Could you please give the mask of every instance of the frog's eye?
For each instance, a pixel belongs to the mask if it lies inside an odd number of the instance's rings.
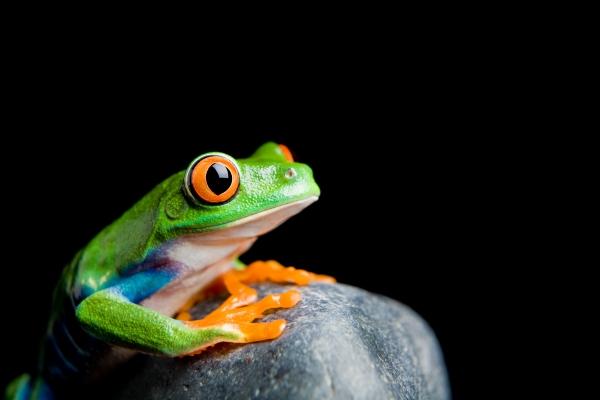
[[[193,161],[187,171],[185,179],[185,188],[186,192],[193,200],[211,204],[218,204],[226,202],[232,198],[237,192],[239,185],[239,170],[234,160],[223,154],[210,153],[199,157]]]

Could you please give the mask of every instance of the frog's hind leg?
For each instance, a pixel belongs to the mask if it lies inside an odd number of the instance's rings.
[[[5,393],[5,399],[10,400],[52,400],[54,397],[47,384],[40,378],[32,379],[29,374],[23,374],[11,382],[7,387]]]
[[[267,281],[267,280],[280,283],[291,283],[303,285],[318,281],[331,283],[335,281],[332,277],[314,274],[306,271],[284,266],[274,261],[258,261],[248,265],[244,270],[232,270],[224,274],[222,281],[230,295],[218,308],[202,319],[189,322],[189,308],[178,316],[191,326],[197,328],[219,327],[236,331],[240,333],[239,338],[233,342],[246,343],[276,338],[280,336],[285,326],[286,320],[277,320],[263,323],[251,321],[262,317],[267,310],[279,308],[290,308],[296,305],[301,299],[300,292],[292,290],[279,294],[270,294],[254,304],[257,298],[257,291],[245,284]],[[188,303],[189,307],[193,306],[193,301]],[[201,351],[204,347],[195,352]]]

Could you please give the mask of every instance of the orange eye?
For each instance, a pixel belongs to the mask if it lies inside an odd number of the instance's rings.
[[[291,152],[287,146],[283,144],[279,144],[279,147],[282,153],[288,162],[292,162],[294,161],[293,156]]]
[[[239,185],[239,172],[237,166],[233,160],[220,154],[210,154],[200,157],[192,163],[187,172],[185,185],[187,193],[197,200],[211,204],[217,204],[226,202],[232,198],[237,192]]]

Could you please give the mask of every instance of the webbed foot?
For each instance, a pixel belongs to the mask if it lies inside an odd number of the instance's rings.
[[[300,292],[292,290],[279,294],[269,294],[256,303],[257,295],[256,290],[245,284],[269,281],[280,283],[293,283],[299,285],[306,285],[312,282],[323,282],[334,283],[335,279],[329,276],[316,274],[291,267],[285,267],[275,261],[258,261],[252,263],[242,270],[231,270],[224,274],[222,279],[223,283],[230,295],[219,307],[202,319],[191,321],[189,310],[202,295],[188,301],[177,317],[188,325],[195,328],[214,328],[232,332],[236,338],[220,340],[229,342],[244,343],[273,339],[281,335],[286,324],[286,320],[278,320],[267,322],[252,322],[256,319],[262,318],[267,310],[279,308],[290,308],[296,305],[301,299]],[[216,341],[196,350],[191,354],[195,354],[216,343]]]

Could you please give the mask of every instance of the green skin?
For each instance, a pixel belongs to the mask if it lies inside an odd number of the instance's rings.
[[[194,329],[181,322],[134,303],[104,285],[110,282],[112,288],[127,267],[143,260],[154,250],[182,235],[226,228],[231,223],[260,212],[310,197],[319,195],[319,189],[312,176],[312,171],[307,165],[287,162],[277,143],[267,143],[259,148],[250,158],[237,160],[240,171],[240,187],[234,198],[222,205],[198,205],[190,201],[181,190],[184,172],[177,173],[159,185],[120,218],[94,238],[85,249],[79,264],[76,287],[92,291],[77,308],[76,315],[84,327],[95,336],[107,342],[151,353],[176,356],[188,353],[220,338],[235,340],[235,334],[218,329]],[[291,166],[297,172],[293,179],[286,178],[286,172]]]
[[[62,317],[60,313],[67,301],[74,303],[76,318],[85,332],[102,342],[152,354],[171,356],[185,355],[216,341],[237,341],[240,333],[218,327],[196,328],[139,304],[182,276],[182,269],[160,257],[172,244],[185,237],[199,233],[223,231],[243,219],[281,206],[290,205],[319,195],[319,189],[313,178],[311,169],[307,165],[287,161],[278,144],[270,142],[263,145],[249,158],[236,160],[239,170],[240,182],[238,192],[226,203],[217,205],[199,204],[191,199],[182,189],[185,171],[175,174],[160,184],[114,222],[99,233],[78,255],[64,273],[55,295],[54,304],[55,313],[51,319],[48,336],[52,335],[52,328]],[[14,393],[25,393],[26,376],[14,381],[10,388],[13,398],[21,398]],[[45,376],[41,371],[28,393],[35,392]],[[47,362],[42,355],[41,365]]]

